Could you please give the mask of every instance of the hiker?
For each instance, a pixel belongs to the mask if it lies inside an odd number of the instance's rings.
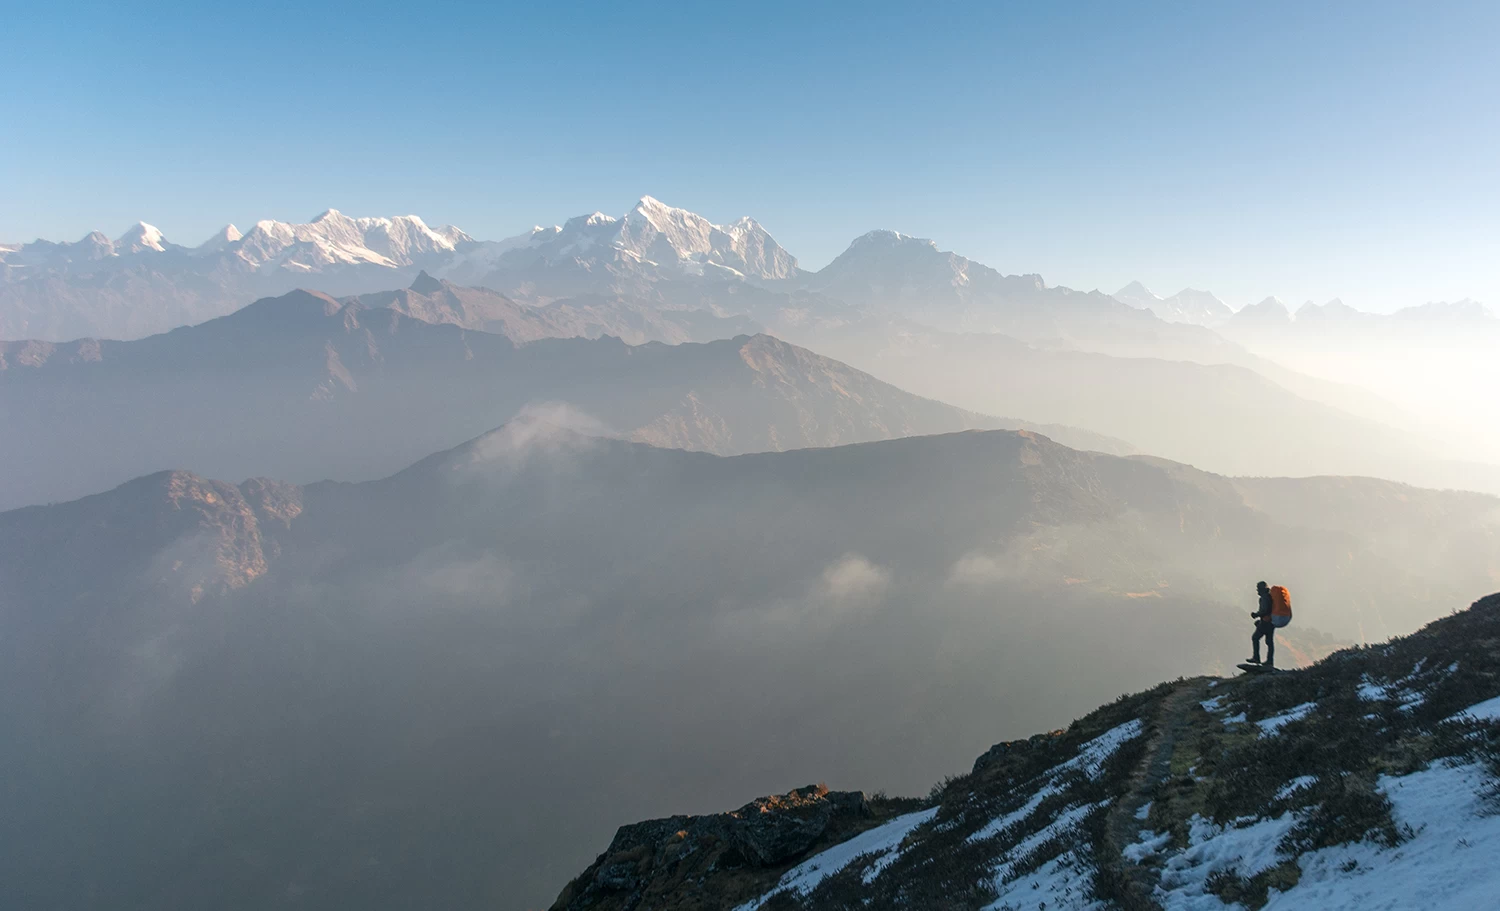
[[[1248,660],[1249,664],[1261,665],[1260,652],[1260,640],[1264,637],[1266,644],[1266,659],[1263,665],[1268,668],[1274,668],[1274,629],[1272,615],[1274,607],[1271,590],[1265,581],[1260,581],[1257,586],[1259,597],[1259,609],[1250,615],[1256,621],[1252,641],[1252,655]]]

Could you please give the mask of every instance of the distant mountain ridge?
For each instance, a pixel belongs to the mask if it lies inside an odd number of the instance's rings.
[[[196,247],[174,244],[152,225],[139,223],[114,240],[97,231],[72,244],[46,241],[0,245],[0,338],[59,341],[82,337],[134,338],[223,315],[257,298],[309,285],[338,297],[407,285],[422,270],[460,286],[485,286],[523,303],[540,304],[585,296],[674,309],[675,285],[698,283],[762,283],[788,293],[800,289],[889,315],[896,314],[948,331],[1000,331],[1020,337],[1086,337],[1087,318],[1101,318],[1128,334],[1175,332],[1129,314],[1143,309],[1168,322],[1217,327],[1232,318],[1227,307],[1207,292],[1186,289],[1164,300],[1135,282],[1111,296],[1046,285],[1036,274],[1007,275],[919,238],[887,230],[867,232],[818,273],[806,272],[763,226],[748,216],[724,225],[645,195],[621,217],[595,212],[499,241],[479,241],[453,225],[430,227],[420,217],[352,218],[330,208],[307,223],[261,220],[245,232],[229,224]],[[1462,301],[1446,310],[1484,319],[1482,306]],[[1439,314],[1439,309],[1409,308],[1406,319]],[[1207,335],[1192,344],[1213,347]]]
[[[1210,292],[1186,288],[1167,298],[1162,298],[1150,291],[1140,281],[1134,281],[1113,294],[1114,298],[1137,308],[1149,310],[1168,322],[1190,323],[1211,328],[1221,325],[1233,316],[1233,311]]]
[[[818,446],[973,428],[1036,428],[1083,447],[1132,452],[1126,445],[1091,432],[984,416],[906,393],[855,369],[768,336],[755,335],[699,344],[629,346],[614,337],[554,338],[555,321],[584,317],[551,308],[536,313],[493,296],[426,284],[432,295],[378,296],[379,307],[302,290],[261,300],[231,315],[137,341],[0,343],[0,403],[10,431],[0,438],[0,459],[9,469],[0,481],[0,504],[10,506],[68,498],[174,464],[221,477],[268,475],[308,481],[332,476],[350,480],[380,476],[408,462],[508,420],[525,406],[572,407],[620,436],[724,454]],[[516,332],[516,338],[408,317],[401,308],[424,314],[441,294],[491,309],[464,317]]]

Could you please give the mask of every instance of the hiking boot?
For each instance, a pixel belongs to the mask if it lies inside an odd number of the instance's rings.
[[[1247,659],[1245,663],[1259,665],[1263,662],[1257,657],[1252,657]]]

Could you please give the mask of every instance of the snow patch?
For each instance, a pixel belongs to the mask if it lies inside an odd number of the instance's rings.
[[[968,837],[968,841],[972,843],[993,837],[1028,818],[1046,799],[1061,792],[1062,788],[1059,780],[1065,773],[1077,770],[1091,780],[1097,778],[1103,766],[1121,745],[1141,735],[1145,729],[1139,719],[1132,719],[1083,744],[1075,757],[1050,769],[1035,780],[1042,782],[1023,806],[992,821]]]
[[[1196,814],[1190,821],[1188,848],[1169,856],[1154,895],[1166,911],[1223,911],[1224,903],[1204,888],[1210,875],[1225,870],[1232,870],[1242,877],[1251,877],[1280,863],[1277,846],[1296,823],[1295,815],[1288,813],[1272,819],[1259,820],[1244,826],[1218,826]]]
[[[1486,721],[1493,721],[1500,720],[1500,696],[1480,702],[1461,711],[1452,716],[1447,720]]]
[[[1134,863],[1140,864],[1145,858],[1155,855],[1170,844],[1172,836],[1170,830],[1157,835],[1147,828],[1139,831],[1138,841],[1125,847],[1122,851],[1122,856]]]
[[[928,810],[902,816],[867,831],[810,858],[787,872],[769,892],[759,898],[738,906],[737,911],[756,911],[776,894],[791,891],[805,896],[827,877],[839,872],[860,856],[870,854],[881,854],[872,873],[876,874],[899,857],[901,844],[914,829],[932,819],[937,814],[937,807]],[[866,878],[867,882],[875,878],[871,875]]]
[[[1312,908],[1322,911],[1390,911],[1418,908],[1428,911],[1459,911],[1496,907],[1496,896],[1500,894],[1500,865],[1492,861],[1500,855],[1500,815],[1487,813],[1476,793],[1489,779],[1481,765],[1436,765],[1404,777],[1382,776],[1377,786],[1391,800],[1395,821],[1416,833],[1412,839],[1392,849],[1366,842],[1321,849],[1298,858],[1302,873],[1297,886],[1284,893],[1273,891],[1266,907],[1271,911]]]
[[[998,899],[985,907],[984,911],[1007,911],[1020,908],[1044,908],[1048,911],[1102,911],[1107,906],[1091,899],[1093,867],[1070,850],[1033,871],[1001,886]]]
[[[1274,735],[1285,725],[1304,717],[1317,707],[1315,702],[1307,702],[1294,707],[1278,715],[1256,722],[1263,735]]]
[[[1291,780],[1279,790],[1276,796],[1276,800],[1282,800],[1287,798],[1299,790],[1312,787],[1318,781],[1317,776],[1309,775],[1303,775]]]
[[[994,874],[994,885],[1004,894],[1004,887],[1016,874],[1017,867],[1021,866],[1027,857],[1047,843],[1074,830],[1090,813],[1107,804],[1105,802],[1076,805],[1060,812],[1051,823],[1028,836],[1006,853],[1007,860],[998,866]]]

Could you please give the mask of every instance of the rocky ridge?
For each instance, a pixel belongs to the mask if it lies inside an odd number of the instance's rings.
[[[884,827],[893,835],[870,840],[871,821],[850,829],[847,842],[757,865],[691,850],[628,853],[644,832],[672,829],[674,821],[623,827],[607,853],[561,893],[552,911],[736,908],[740,911],[822,911],[834,909],[1131,909],[1307,907],[1354,911],[1379,897],[1390,907],[1461,909],[1481,906],[1498,882],[1488,853],[1500,843],[1500,600],[1500,593],[1389,644],[1339,651],[1306,670],[1265,675],[1178,680],[1114,702],[1055,732],[994,746],[965,775],[948,780]],[[639,857],[623,879],[602,875],[626,857]]]

